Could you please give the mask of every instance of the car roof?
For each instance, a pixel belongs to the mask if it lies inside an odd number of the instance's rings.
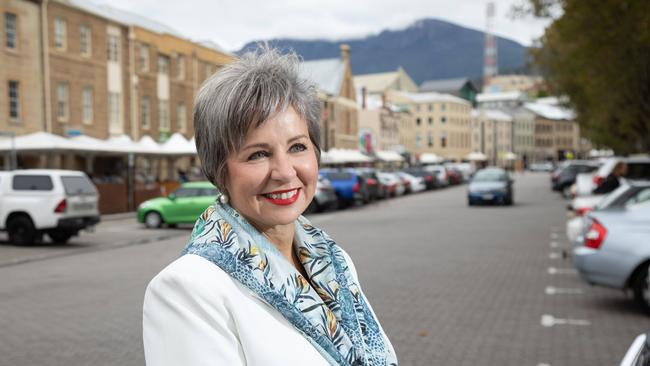
[[[216,188],[211,182],[207,181],[198,181],[194,182],[187,182],[182,184],[181,187],[186,188]]]

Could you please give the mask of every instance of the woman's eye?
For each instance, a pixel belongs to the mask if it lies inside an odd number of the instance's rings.
[[[307,150],[307,147],[303,144],[299,143],[291,146],[290,151],[293,152],[299,152]]]
[[[268,153],[265,151],[256,151],[248,157],[248,160],[256,160],[268,156]]]

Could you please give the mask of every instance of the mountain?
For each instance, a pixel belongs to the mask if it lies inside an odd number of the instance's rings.
[[[352,68],[355,75],[390,71],[394,71],[398,66],[402,66],[418,85],[426,80],[459,77],[481,78],[483,67],[484,33],[437,19],[422,19],[401,30],[385,30],[375,35],[371,35],[361,39],[346,39],[335,41],[315,40],[279,39],[268,40],[269,44],[284,51],[293,50],[307,61],[316,59],[340,57],[339,44],[350,44]],[[522,72],[526,70],[527,49],[523,45],[508,39],[497,37],[499,71]],[[254,41],[245,45],[238,53],[253,49],[259,41]]]

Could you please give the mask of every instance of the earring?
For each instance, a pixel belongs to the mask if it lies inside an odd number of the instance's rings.
[[[225,205],[226,204],[228,203],[228,196],[224,193],[222,193],[219,197],[218,199],[220,203]]]

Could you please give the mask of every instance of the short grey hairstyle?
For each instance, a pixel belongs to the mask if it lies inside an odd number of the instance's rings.
[[[246,53],[232,63],[226,65],[206,80],[200,88],[195,99],[193,110],[193,118],[197,151],[201,161],[202,169],[208,180],[217,186],[220,190],[224,190],[227,175],[226,160],[231,153],[238,151],[250,129],[259,127],[262,123],[290,106],[307,124],[309,137],[315,148],[317,160],[320,161],[320,120],[321,108],[315,84],[300,76],[299,71],[300,60],[295,53],[281,54],[278,50],[260,45],[257,50]]]

